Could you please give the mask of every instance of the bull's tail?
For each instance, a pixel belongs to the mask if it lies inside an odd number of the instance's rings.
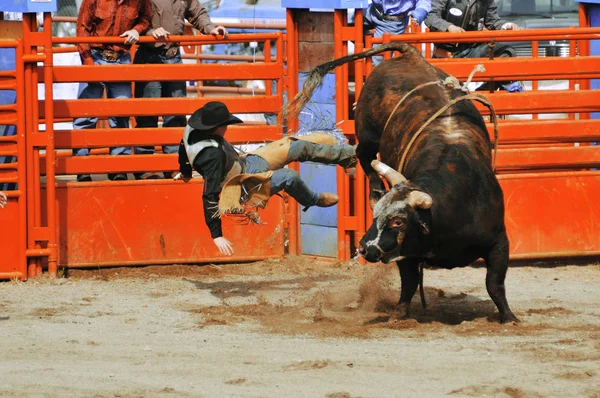
[[[378,54],[387,51],[398,51],[404,55],[408,53],[419,54],[417,50],[409,44],[400,42],[393,42],[376,47],[363,52],[347,56],[319,65],[311,70],[308,77],[305,81],[302,90],[288,104],[286,108],[288,117],[296,118],[300,111],[309,100],[316,89],[322,85],[323,77],[328,73],[337,67],[345,64],[354,61]]]

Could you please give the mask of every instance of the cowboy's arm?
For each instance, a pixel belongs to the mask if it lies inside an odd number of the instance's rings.
[[[189,161],[187,153],[182,139],[179,145],[178,154],[178,160],[180,173],[182,174],[184,180],[188,180],[192,178],[192,167]]]
[[[431,29],[435,31],[445,32],[452,24],[443,18],[444,13],[447,5],[447,0],[432,0],[431,9],[428,14],[425,20],[425,24]]]
[[[203,202],[205,222],[211,233],[212,239],[222,237],[222,231],[220,215],[218,212],[218,202],[221,191],[221,183],[224,177],[223,172],[223,167],[225,154],[221,148],[210,147],[201,151],[196,157],[194,161],[194,167],[202,176],[204,180],[204,192],[202,198]]]

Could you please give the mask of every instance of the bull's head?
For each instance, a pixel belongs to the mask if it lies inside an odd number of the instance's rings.
[[[430,209],[433,202],[430,195],[419,190],[408,181],[402,174],[375,159],[371,164],[376,171],[389,182],[391,189],[378,201],[373,210],[374,222],[360,242],[359,253],[365,257],[367,261],[374,262],[381,261],[385,263],[396,260],[408,255],[418,255],[426,245],[430,231],[431,218]]]

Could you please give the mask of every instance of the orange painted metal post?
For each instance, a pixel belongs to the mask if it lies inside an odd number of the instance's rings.
[[[342,225],[338,227],[338,259],[346,261],[349,257],[349,234],[346,228],[345,222],[346,218],[349,214],[350,200],[349,196],[343,195],[338,205],[338,223]],[[344,105],[347,103],[348,91],[347,79],[344,79],[345,73],[344,68],[337,68],[335,72],[336,90],[336,122],[343,121],[347,116],[347,109]],[[344,48],[342,30],[346,14],[345,10],[334,10],[334,59],[344,56]],[[348,179],[344,172],[341,168],[337,168],[336,172],[337,180],[337,192],[342,193],[350,192],[347,189]]]
[[[48,230],[48,240],[47,247],[50,251],[48,262],[48,272],[52,278],[57,276],[57,263],[58,259],[57,248],[57,232],[56,213],[55,174],[54,123],[53,92],[53,65],[52,42],[52,26],[51,13],[47,12],[44,15],[44,32],[45,36],[44,51],[46,58],[44,64],[45,106],[46,164],[46,223]]]
[[[287,57],[287,76],[288,100],[291,100],[298,92],[298,26],[293,9],[287,9],[286,12]],[[301,253],[301,247],[299,225],[300,220],[299,213],[299,205],[293,200],[286,199],[286,214],[288,233],[288,250],[290,255],[297,255]],[[289,131],[297,131],[299,127],[298,119],[291,120],[288,117],[287,124]],[[298,165],[289,165],[289,166],[299,172]]]
[[[17,120],[18,160],[20,164],[18,171],[18,181],[19,197],[18,201],[20,225],[19,238],[19,251],[21,254],[20,267],[22,274],[20,279],[27,279],[27,258],[25,254],[27,247],[27,233],[28,229],[27,214],[27,199],[28,195],[27,174],[26,169],[27,165],[26,134],[26,121],[25,80],[24,62],[22,62],[23,52],[23,41],[19,40],[17,45],[15,58],[17,83],[16,92]]]

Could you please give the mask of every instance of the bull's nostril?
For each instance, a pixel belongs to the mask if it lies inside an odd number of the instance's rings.
[[[359,254],[364,255],[366,254],[366,249],[365,249],[361,246],[359,246],[358,250]]]

